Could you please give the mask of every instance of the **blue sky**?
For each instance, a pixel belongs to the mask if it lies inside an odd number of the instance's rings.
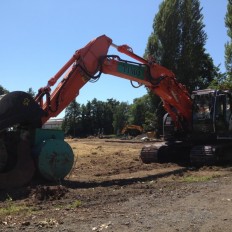
[[[152,25],[155,14],[158,12],[159,6],[162,0],[119,0],[115,1],[103,0],[39,0],[35,1],[25,0],[2,0],[0,3],[0,26],[1,30],[0,43],[0,85],[11,91],[19,90],[27,91],[31,86],[35,92],[41,87],[45,86],[50,78],[68,61],[75,51],[84,46],[94,38],[104,34],[113,39],[113,42],[118,45],[127,44],[132,47],[134,52],[138,55],[143,56],[148,38],[152,31]],[[201,0],[201,5],[203,9],[205,28],[208,37],[206,45],[207,52],[211,55],[216,65],[221,64],[221,71],[225,71],[224,64],[224,45],[229,39],[227,36],[224,21],[226,10],[227,0]],[[140,97],[146,93],[145,88],[135,89],[131,86],[129,81],[120,78],[107,75],[103,75],[97,83],[89,83],[84,86],[76,100],[81,104],[85,104],[95,98],[104,101],[110,98],[125,102],[132,103],[134,98]],[[113,47],[108,54],[119,54]],[[119,55],[123,58],[127,57]]]

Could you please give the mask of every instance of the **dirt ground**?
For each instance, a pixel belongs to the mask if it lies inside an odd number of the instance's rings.
[[[93,231],[120,232],[129,231],[133,232],[150,231],[216,231],[232,231],[232,168],[228,166],[220,166],[202,167],[198,169],[169,163],[163,164],[143,164],[138,157],[144,143],[133,142],[132,140],[124,141],[114,141],[107,139],[90,139],[71,139],[67,140],[73,149],[76,157],[75,166],[66,180],[56,184],[40,182],[36,179],[28,186],[16,190],[0,191],[0,231],[80,231],[86,232]]]

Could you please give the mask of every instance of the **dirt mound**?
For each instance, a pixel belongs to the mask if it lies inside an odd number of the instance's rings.
[[[45,201],[50,200],[48,201],[58,200],[62,199],[68,191],[69,190],[65,187],[60,185],[56,186],[38,186],[34,189],[32,191],[30,195],[31,197],[34,201]]]

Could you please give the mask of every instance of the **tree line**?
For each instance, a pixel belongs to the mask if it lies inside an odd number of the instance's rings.
[[[120,134],[124,126],[129,125],[137,125],[141,126],[146,130],[152,130],[154,127],[154,115],[151,100],[148,94],[147,94],[142,97],[135,99],[132,104],[125,102],[120,102],[114,99],[107,99],[107,101],[100,101],[95,98],[91,101],[89,101],[85,104],[80,105],[76,100],[72,101],[70,105],[65,109],[65,115],[62,127],[66,134],[74,136],[78,136],[85,137],[91,135],[101,135]]]
[[[220,65],[216,66],[210,54],[206,51],[205,46],[207,39],[207,35],[204,30],[205,26],[203,20],[202,8],[199,0],[165,0],[160,4],[158,13],[154,16],[152,33],[149,37],[143,58],[155,60],[158,63],[174,72],[178,81],[187,87],[189,92],[195,90],[207,88],[232,89],[232,6],[229,0],[225,17],[225,25],[229,39],[225,46],[225,62],[226,72],[222,73],[220,70]],[[81,105],[75,100],[66,108],[63,126],[64,131],[68,134],[75,136],[82,136],[95,135],[100,133],[109,134],[117,134],[127,124],[134,124],[142,126],[146,130],[156,130],[162,132],[162,118],[165,112],[162,106],[162,102],[159,97],[154,95],[148,91],[147,94],[134,100],[132,104],[125,102],[120,102],[114,99],[108,99],[105,102],[99,101],[95,98],[93,100]],[[0,93],[8,91],[0,86]],[[33,94],[31,87],[28,92]]]

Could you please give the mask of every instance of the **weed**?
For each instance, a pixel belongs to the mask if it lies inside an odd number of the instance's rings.
[[[210,180],[214,178],[214,176],[185,176],[187,177],[183,177],[183,181],[186,182],[205,182]]]
[[[0,217],[5,216],[12,215],[20,213],[32,213],[30,212],[35,211],[35,209],[26,205],[27,204],[19,204],[14,201],[10,195],[7,195],[6,202],[5,200],[5,205],[0,208]]]
[[[19,214],[24,213],[29,213],[34,210],[33,209],[23,204],[19,205],[15,203],[13,201],[9,201],[7,202],[5,207],[1,207],[0,210],[0,215],[1,217],[4,216],[16,214],[21,213]]]
[[[76,200],[68,206],[68,208],[73,209],[80,207],[82,203],[81,202],[80,200]]]

